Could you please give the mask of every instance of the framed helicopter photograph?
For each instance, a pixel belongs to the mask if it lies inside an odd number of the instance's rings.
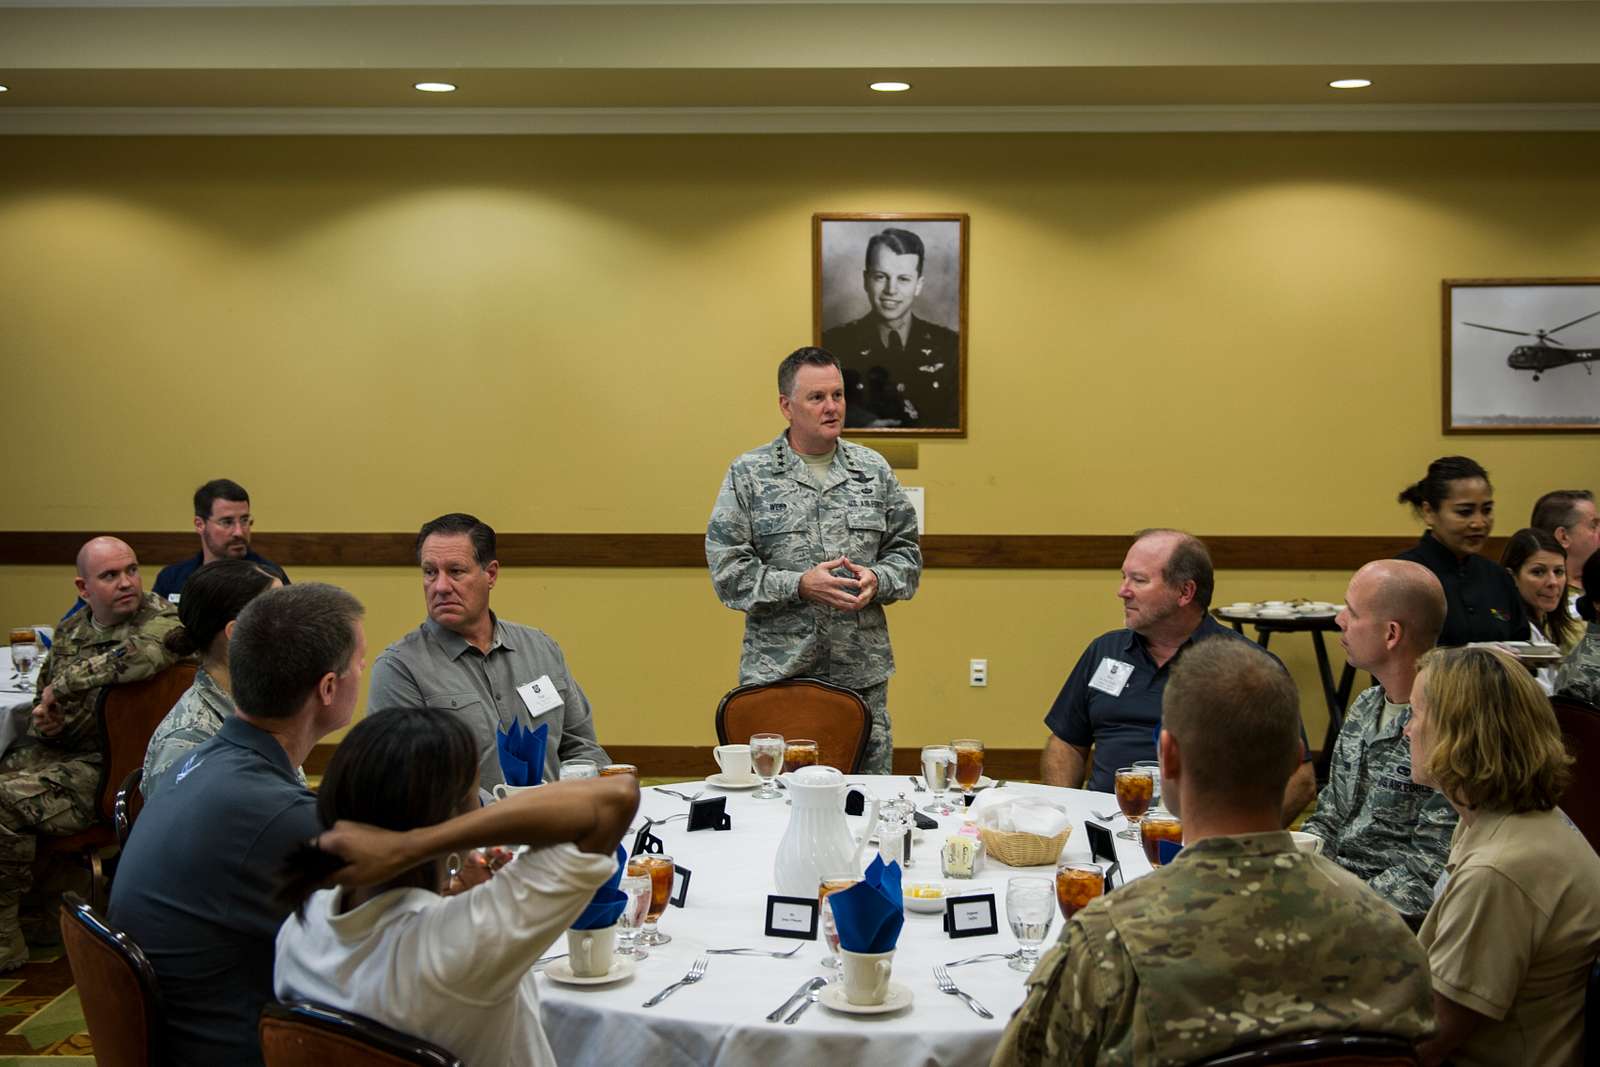
[[[1442,282],[1443,432],[1447,434],[1512,433],[1600,433],[1600,374],[1594,373],[1600,358],[1600,278],[1502,278],[1498,279],[1446,279]]]

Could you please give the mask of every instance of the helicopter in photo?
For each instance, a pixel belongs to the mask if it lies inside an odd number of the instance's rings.
[[[1552,369],[1573,364],[1583,364],[1586,373],[1592,374],[1591,364],[1600,358],[1600,348],[1570,348],[1551,338],[1558,332],[1600,315],[1600,311],[1596,311],[1548,330],[1541,329],[1531,332],[1463,321],[1462,325],[1519,336],[1536,338],[1533,344],[1517,345],[1507,358],[1507,365],[1514,370],[1532,371],[1532,380],[1539,381],[1543,373]]]

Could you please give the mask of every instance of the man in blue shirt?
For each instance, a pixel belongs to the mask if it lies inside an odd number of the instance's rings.
[[[143,949],[156,973],[164,1005],[165,1062],[182,1067],[262,1064],[256,1026],[261,1008],[271,997],[276,932],[290,910],[277,896],[286,857],[321,831],[314,796],[294,774],[320,738],[350,722],[366,656],[361,606],[352,595],[328,585],[314,583],[269,591],[247,605],[237,619],[229,649],[230,672],[237,711],[210,740],[193,750],[142,812],[124,849],[111,895],[109,919]]]
[[[1093,640],[1072,671],[1044,721],[1050,730],[1041,761],[1042,778],[1047,784],[1112,792],[1116,770],[1140,760],[1155,760],[1163,694],[1172,665],[1189,645],[1210,638],[1246,640],[1207,614],[1214,586],[1214,570],[1206,546],[1196,537],[1174,529],[1150,529],[1138,533],[1123,562],[1118,596],[1122,600],[1126,626]],[[1315,779],[1302,727],[1302,764],[1290,778],[1284,799],[1284,824],[1290,824],[1315,794]]]
[[[290,581],[282,568],[251,550],[250,543],[253,524],[248,493],[237,483],[225,478],[209,481],[196,490],[194,497],[194,525],[202,546],[201,552],[181,562],[164,567],[157,577],[153,590],[155,594],[172,603],[178,603],[185,582],[201,565],[223,558],[245,559],[260,565],[287,585]]]

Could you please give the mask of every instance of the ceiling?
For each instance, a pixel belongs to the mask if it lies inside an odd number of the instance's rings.
[[[413,4],[112,0],[82,4],[0,3],[0,132],[454,132],[1148,128],[1600,128],[1600,4],[1584,0],[1482,0],[1242,2],[854,2],[430,3]],[[887,78],[911,82],[912,91],[891,96],[870,91],[868,82]],[[455,94],[424,94],[411,88],[420,79],[454,82]],[[1370,78],[1372,88],[1340,92],[1326,82],[1351,75]]]

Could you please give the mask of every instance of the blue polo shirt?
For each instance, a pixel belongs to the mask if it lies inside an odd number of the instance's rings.
[[[1104,634],[1089,645],[1073,669],[1044,721],[1053,734],[1068,744],[1093,749],[1093,765],[1087,789],[1113,792],[1115,770],[1142,760],[1157,759],[1156,740],[1161,722],[1162,697],[1171,669],[1186,649],[1198,641],[1215,637],[1249,640],[1207,614],[1176,655],[1158,669],[1142,637],[1126,628]],[[1127,676],[1116,695],[1106,690],[1117,688],[1116,678],[1098,688],[1090,684],[1104,661],[1127,666],[1112,669]],[[1302,723],[1302,741],[1307,740]],[[1304,758],[1310,759],[1309,745]]]
[[[187,580],[203,564],[203,553],[198,552],[186,560],[166,566],[159,573],[152,591],[157,595],[170,602],[177,603]],[[281,567],[252,551],[248,551],[243,558],[260,566],[277,577],[286,585],[291,583]]]
[[[276,933],[289,912],[273,901],[285,860],[296,847],[321,831],[314,795],[299,782],[287,753],[271,735],[236,717],[229,717],[216,735],[198,747],[173,771],[170,783],[143,808],[121,857],[110,899],[109,919],[141,947],[156,972],[164,1003],[166,1063],[177,1065],[258,1065],[263,1063],[256,1028],[261,1007],[273,998],[272,983]]]

